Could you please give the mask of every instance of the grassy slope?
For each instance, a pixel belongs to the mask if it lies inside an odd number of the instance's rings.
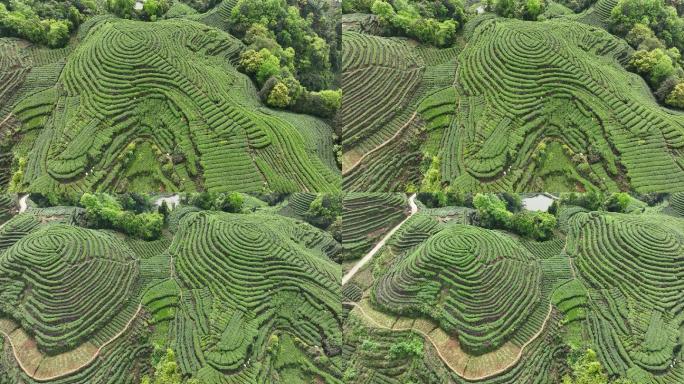
[[[13,145],[15,158],[31,158],[23,171],[21,187],[35,190],[128,190],[126,179],[134,173],[143,176],[133,181],[133,188],[176,190],[207,189],[217,191],[229,189],[258,191],[265,187],[281,191],[306,189],[328,191],[339,190],[339,175],[332,153],[332,128],[321,120],[309,116],[271,111],[262,105],[250,80],[232,66],[243,45],[228,34],[196,22],[178,19],[149,23],[129,21],[97,16],[85,23],[67,49],[51,50],[31,47],[24,49],[10,40],[3,40],[3,46],[20,65],[0,69],[0,76],[16,79],[3,97],[9,97],[0,112],[3,119],[11,113],[24,123],[15,136],[24,140]],[[127,146],[131,143],[153,147],[158,153],[139,163],[127,161]],[[177,154],[173,160],[165,154]]]

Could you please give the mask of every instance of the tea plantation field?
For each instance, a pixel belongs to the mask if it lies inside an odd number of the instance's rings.
[[[230,34],[199,21],[179,18],[152,22],[132,21],[99,14],[85,21],[67,47],[58,49],[40,48],[18,39],[0,38],[0,176],[0,186],[17,191],[50,192],[107,191],[260,191],[265,189],[279,191],[339,191],[340,175],[333,155],[333,129],[326,121],[306,115],[273,110],[262,105],[251,79],[236,69],[244,44]],[[221,5],[211,13],[221,12]]]
[[[578,360],[595,358],[604,383],[641,383],[680,383],[684,378],[682,359],[684,300],[682,284],[684,272],[684,216],[675,208],[682,197],[671,194],[664,202],[651,205],[637,202],[640,207],[627,213],[592,211],[563,202],[556,215],[558,222],[553,238],[542,242],[521,237],[509,231],[481,227],[478,214],[466,207],[422,208],[409,218],[365,267],[343,286],[345,379],[351,383],[559,383],[578,376]]]
[[[140,383],[144,376],[155,377],[154,367],[168,349],[172,350],[180,383],[341,383],[342,307],[340,303],[341,267],[330,259],[340,249],[329,245],[335,241],[330,234],[301,221],[277,214],[279,208],[264,206],[239,213],[207,211],[183,204],[171,212],[161,238],[146,242],[112,230],[92,228],[82,208],[70,207],[31,208],[0,225],[0,343],[0,383]]]
[[[345,252],[343,258],[347,260],[359,258],[368,251],[385,233],[398,224],[407,216],[408,202],[404,194],[398,193],[373,194],[369,193],[349,193],[344,196],[343,205],[342,239]]]
[[[345,90],[343,109],[343,185],[349,191],[375,191],[434,190],[447,187],[468,191],[567,191],[596,189],[605,191],[632,190],[640,192],[684,190],[683,148],[684,142],[684,114],[660,105],[641,76],[628,71],[630,57],[635,52],[624,40],[609,33],[604,24],[615,2],[606,0],[598,2],[585,12],[538,21],[526,21],[496,17],[490,13],[471,17],[458,34],[455,45],[447,48],[435,48],[404,37],[377,36],[353,27],[358,15],[345,15],[349,23],[343,35],[343,86]]]

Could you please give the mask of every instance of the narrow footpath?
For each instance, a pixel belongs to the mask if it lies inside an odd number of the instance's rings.
[[[403,220],[403,221],[393,228],[361,259],[342,277],[342,285],[344,285],[353,278],[356,273],[366,264],[370,261],[373,257],[385,244],[388,239],[407,221],[419,210],[415,203],[416,193],[409,197],[409,203],[411,210],[410,215]]]

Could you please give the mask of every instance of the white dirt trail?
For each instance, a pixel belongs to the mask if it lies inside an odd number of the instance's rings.
[[[342,277],[342,285],[344,285],[353,278],[356,273],[366,264],[370,261],[373,257],[385,244],[388,239],[407,221],[419,210],[415,203],[416,193],[409,197],[409,204],[412,212],[405,219],[392,229],[360,260]]]
[[[98,347],[97,349],[91,357],[77,367],[71,369],[67,369],[54,375],[48,376],[37,375],[36,373],[27,368],[27,364],[22,360],[17,352],[16,348],[10,335],[2,330],[0,330],[0,335],[4,336],[9,343],[15,359],[22,370],[31,378],[38,381],[45,381],[54,380],[77,372],[93,363],[98,357],[103,349],[123,335],[130,327],[134,321],[139,315],[143,308],[142,302],[138,307],[135,313],[122,330]],[[28,209],[27,200],[29,196],[28,194],[23,194],[19,200],[19,213],[23,213]],[[0,225],[1,229],[6,223],[0,224]]]
[[[526,348],[542,334],[553,312],[553,305],[549,302],[549,308],[546,317],[539,330],[528,340],[522,345],[514,359],[504,366],[486,374],[480,375],[469,375],[464,372],[461,372],[453,366],[452,362],[447,359],[442,352],[439,345],[426,333],[421,330],[412,327],[402,328],[394,328],[385,326],[377,322],[365,312],[361,306],[354,302],[344,302],[343,304],[353,306],[357,308],[366,321],[370,323],[375,327],[398,332],[405,331],[412,331],[420,334],[432,344],[441,360],[456,374],[465,379],[471,381],[478,381],[493,377],[507,371],[519,363]]]
[[[93,355],[83,363],[76,367],[62,371],[50,376],[38,375],[27,367],[26,363],[22,361],[18,353],[10,335],[1,330],[0,333],[8,340],[15,359],[22,370],[31,378],[38,381],[48,381],[57,379],[77,372],[93,363],[99,356],[102,350],[103,349],[123,335],[130,327],[134,321],[139,315],[143,308],[142,302],[138,307],[135,313],[122,330],[97,348]],[[67,355],[70,352],[66,352]]]
[[[19,200],[19,213],[22,213],[26,211],[28,207],[27,204],[27,200],[29,196],[28,194],[24,194]]]

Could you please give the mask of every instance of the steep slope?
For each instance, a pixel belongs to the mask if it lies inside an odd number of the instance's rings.
[[[16,103],[12,112],[23,124],[14,134],[24,137],[24,141],[16,146],[15,157],[27,159],[18,188],[36,191],[97,190],[118,191],[162,189],[166,190],[259,191],[265,187],[280,191],[309,190],[332,191],[339,189],[339,173],[334,166],[331,140],[318,138],[332,136],[332,129],[321,120],[289,113],[276,113],[263,107],[250,80],[233,67],[242,48],[242,43],[228,34],[196,22],[178,19],[148,23],[101,17],[92,20],[79,31],[82,39],[72,53],[57,61],[61,66],[52,71],[60,76],[52,86],[41,87]],[[23,86],[30,87],[28,79]]]

